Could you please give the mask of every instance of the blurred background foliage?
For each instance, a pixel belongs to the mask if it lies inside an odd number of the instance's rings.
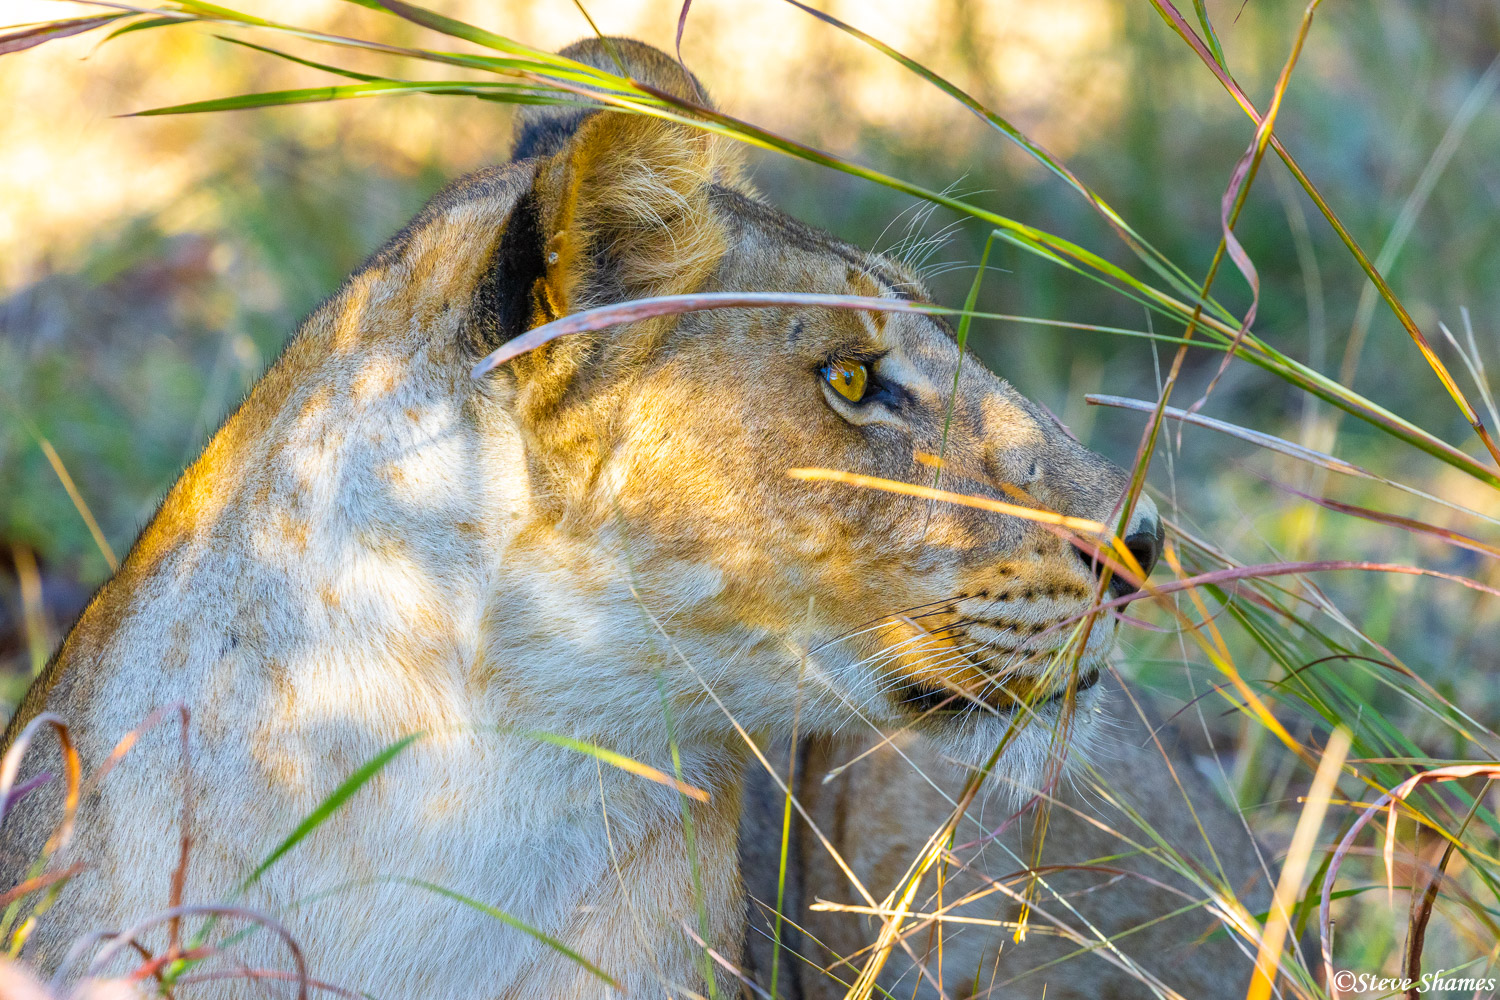
[[[152,119],[118,116],[183,101],[330,82],[323,74],[228,45],[201,26],[178,26],[104,44],[92,33],[0,60],[0,666],[11,703],[109,567],[40,443],[50,442],[115,553],[123,553],[168,486],[313,307],[449,178],[507,155],[511,109],[494,103],[427,96]],[[1500,5],[1490,0],[1327,2],[1318,15],[1276,129],[1367,251],[1390,253],[1386,276],[1467,388],[1463,362],[1437,333],[1442,323],[1500,369],[1500,102],[1496,98]],[[1201,276],[1219,238],[1220,197],[1253,126],[1147,4],[1104,0],[836,0],[823,6],[962,85],[1061,157],[1169,257]],[[948,99],[887,59],[779,0],[696,0],[683,38],[683,56],[730,113],[935,189],[952,188],[991,208],[1095,248],[1119,246],[1079,198]],[[1318,509],[1283,487],[1447,524],[1445,511],[1355,480],[1337,480],[1210,430],[1170,428],[1149,477],[1163,511],[1245,562],[1347,558],[1418,564],[1500,586],[1496,562],[1425,536]],[[1386,309],[1357,310],[1368,283],[1279,162],[1268,158],[1237,231],[1263,280],[1257,331],[1269,343],[1479,456],[1465,422]],[[1457,706],[1493,727],[1500,701],[1500,602],[1457,586],[1382,574],[1340,574],[1314,581],[1368,637],[1385,645]],[[1154,399],[1166,363],[1142,340],[1028,324],[975,321],[971,343],[987,364],[1058,414],[1090,446],[1128,465],[1145,416],[1085,405],[1089,391]],[[867,182],[751,150],[752,173],[773,203],[847,239],[921,261],[939,302],[961,304],[986,234]],[[1312,399],[1249,364],[1235,363],[1203,412],[1312,446],[1494,517],[1490,490]],[[1145,330],[1149,318],[1124,298],[1012,248],[997,249],[978,305],[980,310]],[[1231,69],[1262,107],[1292,40],[1302,5],[1288,0],[1207,0]],[[1273,835],[1297,769],[1246,751],[1263,731],[1212,704],[1197,739],[1223,756],[1241,799]],[[553,50],[590,31],[568,0],[443,0],[441,11]],[[434,45],[419,29],[336,0],[266,0],[239,9],[337,33]],[[1176,636],[1136,633],[1126,638],[1128,670],[1169,699],[1185,700],[1212,683]],[[671,48],[679,6],[659,0],[599,0],[588,7],[601,29]],[[1473,755],[1447,729],[1360,674],[1350,679],[1433,758]],[[1388,952],[1396,927],[1378,906],[1358,940],[1371,968]],[[1191,353],[1182,406],[1199,395],[1222,355]],[[5,21],[64,17],[68,4],[10,2]],[[1250,301],[1243,281],[1227,274],[1215,292],[1238,312]],[[379,57],[354,52],[340,64],[394,73]],[[1247,676],[1275,677],[1267,656],[1238,663]]]

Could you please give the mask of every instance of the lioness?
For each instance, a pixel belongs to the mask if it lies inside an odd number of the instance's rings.
[[[789,480],[788,467],[817,466],[930,485],[932,455],[943,449],[946,488],[1109,522],[1127,482],[1120,470],[1075,442],[1051,416],[958,350],[947,325],[925,315],[794,308],[704,311],[551,342],[476,382],[474,360],[544,322],[595,304],[698,290],[801,291],[923,300],[922,284],[898,263],[800,225],[762,202],[724,143],[692,127],[584,107],[522,112],[512,161],[450,185],[318,309],[173,488],[115,576],[95,596],[12,721],[6,742],[43,709],[67,719],[90,766],[154,708],[180,701],[192,709],[190,901],[234,899],[285,924],[318,980],[384,997],[571,997],[609,994],[601,976],[538,940],[412,879],[494,906],[568,946],[634,996],[731,994],[739,985],[694,937],[733,959],[745,924],[735,850],[746,733],[832,733],[851,724],[917,730],[950,757],[981,761],[1015,722],[1030,720],[997,767],[1036,782],[1065,701],[1077,697],[1071,737],[1087,739],[1116,622],[1102,617],[1091,631],[1077,676],[1044,671],[1097,586],[1090,557],[1033,521],[873,490]],[[125,929],[165,907],[178,857],[177,821],[185,791],[175,733],[151,731],[86,801],[69,857],[89,866],[35,925],[26,954],[50,971],[87,932]],[[397,738],[426,734],[238,897],[240,881],[346,776]],[[50,831],[56,808],[39,793],[23,802],[2,833],[12,885]],[[622,38],[613,42],[635,78],[696,100],[702,88],[662,53]],[[558,734],[627,755],[708,794],[705,802],[534,734]],[[1125,539],[1148,571],[1162,542],[1159,519],[1143,498]],[[263,928],[235,945],[249,966],[289,968],[283,940]],[[199,996],[232,996],[266,988],[230,978],[199,985]],[[601,68],[614,66],[606,46],[585,41],[564,53]],[[141,939],[159,951],[165,929]]]

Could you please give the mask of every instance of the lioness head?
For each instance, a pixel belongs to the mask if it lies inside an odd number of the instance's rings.
[[[927,315],[800,308],[708,311],[552,341],[487,375],[483,390],[511,413],[522,440],[533,511],[530,557],[592,578],[596,590],[579,608],[618,602],[609,619],[629,659],[646,649],[683,681],[683,712],[696,701],[724,727],[720,706],[706,704],[706,687],[747,727],[784,725],[799,711],[805,727],[914,726],[970,758],[991,751],[1016,719],[1056,720],[1064,702],[1088,694],[1118,628],[1106,615],[1075,637],[1098,584],[1092,559],[1064,537],[1033,520],[855,486],[794,480],[787,469],[816,466],[931,487],[940,452],[943,489],[1112,524],[1127,482],[1121,470],[1078,444],[1052,416],[960,350],[947,323]],[[800,224],[765,204],[744,181],[726,143],[692,127],[610,111],[544,109],[519,120],[516,159],[534,164],[534,179],[500,234],[479,292],[471,348],[476,357],[544,322],[586,307],[645,296],[698,291],[771,291],[848,294],[927,301],[922,283],[901,264]],[[615,40],[635,77],[696,100],[703,91],[675,63],[645,45]],[[1140,501],[1127,540],[1147,570],[1156,559],[1162,532],[1150,500]],[[564,53],[602,68],[614,67],[612,54],[592,41]],[[1079,671],[1065,670],[1056,654],[1071,641],[1083,647]],[[636,610],[617,607],[626,588]],[[600,612],[578,611],[597,629]]]

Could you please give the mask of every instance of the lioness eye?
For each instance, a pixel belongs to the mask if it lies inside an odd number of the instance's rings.
[[[823,376],[836,392],[851,402],[860,402],[866,394],[868,382],[868,368],[865,363],[853,361],[837,361],[826,365],[821,370]]]

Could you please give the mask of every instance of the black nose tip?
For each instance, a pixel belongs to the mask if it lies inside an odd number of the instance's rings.
[[[1159,520],[1153,518],[1137,525],[1137,530],[1124,538],[1124,544],[1148,576],[1161,557],[1164,541],[1164,530]],[[1116,573],[1111,575],[1109,586],[1109,598],[1118,599],[1135,591],[1135,587]],[[1103,563],[1084,551],[1078,549],[1078,554],[1096,576],[1101,575],[1105,567]]]
[[[1152,520],[1124,539],[1125,546],[1139,563],[1145,574],[1149,576],[1161,556],[1164,539],[1164,532],[1160,521]]]

